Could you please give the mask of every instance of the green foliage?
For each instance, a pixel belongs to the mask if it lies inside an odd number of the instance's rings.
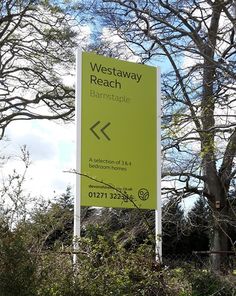
[[[72,296],[83,295],[75,279],[71,258],[69,255],[61,254],[59,252],[51,253],[45,253],[41,254],[40,259],[38,266],[38,282],[37,295],[42,296]]]
[[[228,281],[226,277],[224,278],[220,277],[217,275],[209,271],[202,271],[196,270],[198,271],[191,270],[191,273],[186,274],[190,281],[192,286],[192,295],[195,296],[208,296],[212,295],[221,296],[231,296],[236,295],[236,290],[235,285],[234,285]]]
[[[183,233],[184,233],[185,222],[184,213],[179,203],[172,200],[171,200],[165,204],[163,208],[163,226],[162,224],[163,230],[163,250],[165,254],[172,254],[183,253],[183,251],[185,247],[183,241],[184,241],[184,237]]]
[[[133,250],[137,249],[139,245],[144,243],[146,239],[150,239],[150,235],[153,236],[150,242],[151,244],[154,240],[154,236],[155,218],[154,211],[149,210],[131,209],[103,209],[100,215],[102,217],[99,222],[99,224],[104,230],[102,232],[112,236],[115,233],[120,232],[120,241],[127,250]],[[90,225],[94,222],[90,221]],[[88,230],[86,226],[86,228],[86,233]]]
[[[6,225],[2,224],[0,227],[0,295],[3,296],[31,296],[36,295],[36,265],[34,259],[28,252],[26,248],[24,243],[23,238],[16,233],[10,232]]]
[[[94,209],[84,208],[81,215],[85,218],[83,230],[83,238],[79,240],[79,247],[77,265],[73,266],[71,253],[73,210],[73,199],[69,186],[66,192],[48,204],[44,202],[31,213],[29,221],[23,221],[15,225],[14,231],[9,228],[3,217],[1,221],[0,238],[0,296],[7,296],[90,296],[110,295],[121,296],[139,296],[143,295],[178,296],[219,295],[228,296],[232,288],[227,281],[208,272],[196,271],[191,262],[185,265],[177,263],[178,269],[163,266],[155,261],[154,246],[154,233],[152,228],[154,217],[152,211],[124,210],[106,209],[101,212]],[[164,235],[163,239],[167,239],[176,252],[183,243],[185,229],[188,221],[178,203],[169,203],[164,209]],[[193,228],[190,234],[198,229],[195,225],[199,224],[203,230],[207,227],[206,220],[207,214],[201,213],[205,207],[200,200],[189,214],[189,219]]]
[[[205,251],[209,250],[209,246],[210,244],[209,240],[212,220],[212,216],[207,201],[203,198],[199,198],[195,203],[193,207],[189,212],[187,216],[186,226],[187,230],[187,239],[185,239],[185,243],[187,244],[190,251],[190,252],[195,251]]]
[[[167,296],[176,295],[177,292],[183,290],[183,288],[179,288],[182,284],[177,287],[176,284],[179,280],[173,281],[173,276],[172,272],[164,268],[154,260],[155,256],[152,247],[146,244],[141,245],[135,252],[130,252],[124,249],[119,242],[119,233],[115,236],[111,237],[98,235],[96,241],[92,238],[85,238],[80,240],[77,264],[73,271],[69,256],[57,255],[57,260],[55,260],[55,255],[49,254],[42,257],[40,265],[43,266],[41,273],[41,283],[38,292],[39,295],[57,296],[80,295],[87,296],[113,295],[117,296],[160,295]]]
[[[80,239],[76,267],[72,263],[71,245],[62,251],[57,243],[50,251],[46,249],[39,249],[38,253],[33,252],[34,256],[26,249],[25,237],[27,228],[19,227],[12,232],[2,220],[0,231],[1,236],[0,243],[0,296],[7,296],[93,296],[107,295],[124,296],[157,296],[197,296],[220,295],[225,296],[232,295],[233,288],[226,279],[220,278],[209,272],[196,270],[194,266],[189,264],[175,269],[168,268],[155,261],[154,247],[152,243],[153,239],[148,237],[143,243],[132,249],[127,249],[123,241],[125,230],[121,229],[112,233],[103,225],[96,224],[87,225],[84,238]],[[72,204],[65,202],[70,195],[66,194],[58,200],[57,209],[66,208]],[[40,220],[42,224],[37,235],[44,235],[41,231],[47,224],[48,213],[52,213],[50,208],[44,213],[45,219]],[[54,222],[59,221],[60,217],[54,213]],[[29,247],[29,236],[26,241]]]
[[[55,198],[54,201],[47,202],[43,201],[37,205],[37,206],[31,213],[29,220],[18,225],[18,230],[24,235],[24,239],[30,249],[32,249],[37,252],[43,250],[54,249],[55,247],[70,246],[72,242],[73,230],[73,197],[71,194],[71,189],[69,186],[61,196]]]
[[[128,251],[119,243],[120,233],[114,236],[101,235],[101,228],[94,226],[93,232],[91,232],[91,237],[82,238],[79,242],[79,248],[77,260],[77,264],[73,270],[70,260],[70,256],[54,254],[47,254],[41,257],[41,279],[38,291],[38,295],[61,296],[75,296],[79,295],[88,296],[112,295],[119,296],[137,296],[141,295],[150,296],[154,295],[167,296],[197,296],[220,295],[224,296],[233,295],[234,289],[227,279],[221,278],[209,272],[195,269],[195,267],[189,264],[182,268],[170,269],[159,264],[154,260],[155,256],[153,251],[153,247],[146,243],[142,244],[134,251]]]

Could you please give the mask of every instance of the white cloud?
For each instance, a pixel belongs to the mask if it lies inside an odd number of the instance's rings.
[[[7,142],[5,150],[7,154],[12,156],[8,162],[2,167],[2,176],[6,176],[14,169],[22,173],[22,164],[16,156],[20,154],[20,147],[26,145],[30,154],[31,164],[28,170],[27,176],[27,182],[25,185],[26,190],[34,196],[38,196],[42,195],[46,198],[50,198],[65,191],[67,185],[74,186],[74,181],[75,177],[73,174],[65,173],[64,170],[75,169],[75,128],[74,124],[65,124],[61,125],[57,123],[44,120],[42,121],[23,121],[11,124],[7,131],[7,137],[9,138],[9,142]]]
[[[115,55],[122,59],[127,60],[134,62],[140,62],[140,56],[134,54],[127,46],[124,40],[121,38],[116,30],[105,27],[102,29],[102,33],[101,40],[110,44],[110,45],[113,49],[113,52],[117,54]]]

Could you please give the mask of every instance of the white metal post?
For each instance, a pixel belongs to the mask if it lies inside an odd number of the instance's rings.
[[[160,69],[161,68],[157,67],[157,80],[156,84],[157,94],[157,208],[155,212],[155,228],[156,250],[156,261],[161,262],[162,262],[162,215],[161,194],[161,92],[160,73]]]
[[[82,85],[81,81],[82,75],[81,76],[82,70],[82,52],[78,49],[76,52],[76,78],[75,97],[76,119],[76,184],[74,206],[74,234],[73,241],[74,251],[78,251],[78,244],[77,242],[80,237],[81,227],[81,218],[81,207],[80,196],[81,192],[80,187],[80,176],[81,175],[77,174],[81,172],[81,106],[82,108],[81,99],[81,85]],[[73,260],[73,261],[75,265],[77,259],[77,255],[75,254],[74,253]]]

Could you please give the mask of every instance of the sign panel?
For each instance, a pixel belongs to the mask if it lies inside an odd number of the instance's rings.
[[[128,62],[84,52],[80,57],[80,87],[78,96],[79,118],[78,122],[79,136],[78,151],[80,160],[77,169],[80,173],[80,186],[81,206],[115,207],[126,208],[156,209],[157,205],[157,95],[157,68],[149,66]]]

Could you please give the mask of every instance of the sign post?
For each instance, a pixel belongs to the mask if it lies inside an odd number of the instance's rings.
[[[76,89],[77,107],[77,164],[75,214],[74,235],[80,237],[80,206],[89,206],[123,208],[155,209],[157,213],[156,222],[161,223],[160,194],[160,104],[159,68],[108,58],[91,53],[77,52],[77,85]],[[161,226],[157,226],[156,231],[156,237],[160,242],[161,232]],[[160,255],[161,247],[157,247]]]

